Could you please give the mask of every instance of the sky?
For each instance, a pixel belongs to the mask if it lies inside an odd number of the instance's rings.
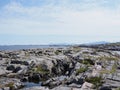
[[[119,42],[120,40],[120,0],[0,0],[0,45],[13,45],[40,44],[59,44],[63,43],[70,44],[76,44],[94,42],[104,41],[111,42]]]

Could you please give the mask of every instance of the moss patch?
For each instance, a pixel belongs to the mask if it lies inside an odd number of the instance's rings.
[[[85,60],[81,60],[80,63],[87,65],[94,65],[94,62],[90,59],[83,59]]]
[[[44,74],[48,74],[49,72],[49,70],[45,69],[40,65],[40,66],[35,67],[37,68],[33,68],[34,72]]]
[[[108,70],[104,69],[99,72],[102,74],[111,74],[115,73],[117,68],[116,64],[113,65],[111,70]]]
[[[102,79],[102,77],[89,77],[91,78],[87,78],[84,80],[95,85],[95,87],[93,87],[98,89],[100,85],[101,86],[103,82]]]
[[[106,60],[104,61],[108,60],[111,61],[112,60],[116,61],[119,60],[117,57],[111,56],[102,56],[97,58],[100,60]]]
[[[14,82],[9,82],[9,83],[4,86],[7,87],[13,88],[14,86]]]
[[[76,71],[77,76],[79,73],[82,73],[88,70],[88,68],[87,67],[83,67],[77,70]]]

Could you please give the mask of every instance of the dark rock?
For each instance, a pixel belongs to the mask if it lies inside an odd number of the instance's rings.
[[[75,83],[78,84],[82,85],[85,81],[85,80],[81,78],[77,80],[75,80]]]
[[[11,71],[15,70],[15,66],[14,65],[11,65],[7,66],[6,70],[10,70]]]
[[[28,77],[28,81],[31,82],[39,83],[40,79],[40,75],[38,74],[34,74]]]
[[[24,65],[28,65],[30,64],[26,61],[13,60],[12,59],[11,64],[19,64]]]
[[[27,79],[29,78],[25,77],[20,80],[23,82],[27,82],[29,80]]]
[[[22,69],[21,67],[16,67],[13,71],[13,73],[16,73]]]
[[[101,87],[100,90],[113,90],[109,87]]]
[[[116,68],[119,69],[120,69],[120,65],[119,67]]]
[[[101,62],[97,62],[97,65],[102,65],[102,63]]]

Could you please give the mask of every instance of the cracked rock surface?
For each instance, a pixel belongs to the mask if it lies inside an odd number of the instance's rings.
[[[120,52],[117,44],[117,47],[110,45],[106,44],[108,45],[84,46],[85,45],[79,46],[72,46],[61,48],[46,48],[32,49],[28,49],[12,51],[0,51],[0,90],[119,90],[120,88]]]

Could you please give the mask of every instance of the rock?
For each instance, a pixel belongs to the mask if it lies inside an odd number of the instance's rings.
[[[71,87],[81,88],[81,85],[80,85],[73,83],[68,86]]]
[[[59,86],[53,89],[51,90],[74,90],[69,87]]]
[[[28,81],[31,82],[39,83],[41,78],[39,74],[33,74],[33,75],[28,77]]]
[[[29,87],[21,89],[19,90],[51,90],[46,87],[36,86],[35,86],[33,87]]]
[[[103,68],[102,67],[101,65],[95,65],[95,69],[99,71]]]
[[[22,69],[20,66],[18,67],[16,67],[13,71],[13,73],[16,73]]]
[[[24,77],[20,80],[23,82],[27,82],[28,80],[28,78],[26,77]]]
[[[76,71],[78,69],[80,69],[81,65],[78,61],[75,66]]]
[[[81,90],[83,89],[72,87],[63,86],[59,86],[53,89],[49,89],[52,90]]]
[[[0,57],[3,58],[9,58],[9,55],[4,53],[0,53]]]
[[[8,66],[7,66],[6,70],[13,71],[15,70],[15,66],[14,65],[10,65]]]
[[[109,87],[101,87],[100,90],[113,90]]]
[[[18,64],[25,65],[29,65],[29,62],[25,61],[13,60],[12,59],[11,64]]]
[[[0,76],[2,76],[6,75],[6,71],[4,67],[0,66]]]
[[[49,88],[53,88],[62,84],[66,83],[68,78],[69,77],[63,76],[58,77],[52,78],[48,80],[47,81],[42,83],[41,85],[44,86],[48,86]]]
[[[94,85],[90,83],[86,82],[82,85],[81,89],[83,90],[87,89],[87,90],[91,89]]]
[[[93,69],[91,76],[94,77],[99,77],[100,75],[101,74],[97,71],[99,70]]]
[[[3,88],[1,89],[3,90],[11,90],[10,87],[5,87]]]
[[[17,90],[24,87],[24,84],[19,81],[19,79],[11,78],[3,78],[1,79],[0,80],[0,85],[2,86],[3,90]]]
[[[72,47],[58,48],[52,48],[32,49],[28,49],[12,51],[0,51],[0,85],[3,85],[11,83],[10,82],[14,83],[12,88],[10,89],[16,90],[14,89],[18,90],[21,86],[21,82],[27,83],[26,82],[30,81],[30,83],[34,83],[33,82],[37,83],[41,82],[42,84],[38,86],[29,87],[25,86],[25,90],[41,90],[39,89],[46,90],[50,90],[49,89],[45,87],[49,87],[52,90],[91,90],[92,86],[94,86],[94,88],[105,89],[105,87],[113,87],[110,89],[118,88],[120,84],[120,59],[120,55],[118,55],[111,53],[113,51],[105,50],[104,49],[102,45],[102,49],[92,47],[91,49],[88,45],[88,47],[82,47],[76,46],[78,47],[70,46]],[[104,76],[100,79],[99,76]],[[109,72],[109,69],[111,69],[111,72]],[[16,81],[15,78],[19,78]],[[1,79],[5,78],[4,79],[4,80]],[[43,87],[41,86],[46,86],[44,87]]]

